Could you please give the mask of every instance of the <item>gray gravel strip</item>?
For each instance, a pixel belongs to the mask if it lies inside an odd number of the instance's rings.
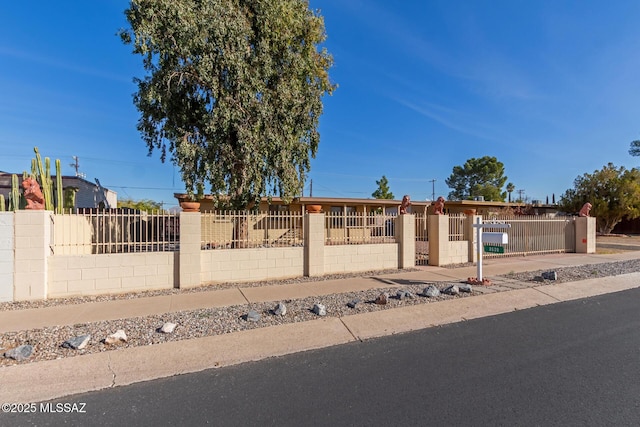
[[[24,344],[33,346],[33,355],[23,362],[0,357],[0,367],[122,349],[229,333],[281,324],[308,321],[321,318],[313,310],[314,304],[324,304],[328,317],[335,317],[452,299],[539,285],[543,283],[561,283],[630,273],[640,271],[640,259],[633,260],[555,269],[558,278],[554,282],[540,278],[544,270],[511,274],[492,278],[496,285],[487,287],[475,287],[472,293],[464,293],[434,297],[421,296],[422,292],[429,284],[433,284],[441,291],[455,283],[427,282],[418,285],[386,287],[364,291],[343,293],[281,301],[287,306],[285,315],[274,314],[278,302],[259,303],[185,311],[148,316],[65,326],[57,326],[31,330],[5,333],[0,335],[0,349],[6,351]],[[139,297],[192,291],[178,290],[163,291],[91,298],[80,298],[33,302],[15,309],[42,307],[63,304],[74,304],[90,301]],[[81,351],[62,346],[65,341],[81,335],[92,335],[89,342]],[[127,337],[127,342],[114,345],[105,344],[103,340],[118,330],[125,330]],[[253,284],[231,285],[237,287],[257,286],[314,281],[319,279],[301,279],[272,282],[257,282]],[[358,275],[340,275],[324,276],[324,280],[397,272],[398,271],[369,272]],[[172,333],[163,333],[159,330],[167,321],[177,325]],[[246,316],[251,309],[261,316],[257,322],[247,321]],[[382,293],[388,294],[387,303],[383,305],[374,303]],[[397,293],[400,289],[407,292],[400,298]],[[212,288],[202,287],[196,291],[208,290]],[[358,300],[352,309],[348,304]]]

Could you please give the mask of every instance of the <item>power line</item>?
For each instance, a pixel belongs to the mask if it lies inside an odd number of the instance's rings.
[[[122,186],[110,185],[106,185],[107,188],[111,188],[130,189],[134,189],[155,190],[166,190],[177,191],[181,189],[177,188],[169,188],[149,187],[140,187]]]

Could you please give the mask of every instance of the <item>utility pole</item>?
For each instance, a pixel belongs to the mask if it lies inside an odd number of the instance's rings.
[[[520,190],[517,190],[518,195],[519,193],[519,200],[522,202],[524,202],[523,193],[524,195],[525,189],[519,189]]]
[[[436,179],[432,179],[428,181],[432,183],[432,197],[431,201],[435,201],[435,183]]]
[[[75,169],[75,176],[77,177],[79,173],[79,158],[76,156],[72,156],[72,158],[74,161],[74,163],[72,163],[69,165]]]
[[[75,169],[75,175],[76,177],[85,178],[85,174],[79,172],[79,157],[77,156],[72,156],[72,158],[74,161],[74,163],[72,163],[69,165]]]
[[[310,182],[310,197],[313,197],[313,179],[311,179]]]

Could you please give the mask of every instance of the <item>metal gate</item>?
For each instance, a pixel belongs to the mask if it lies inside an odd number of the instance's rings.
[[[485,257],[489,258],[530,255],[534,254],[567,253],[575,252],[576,248],[575,235],[575,221],[573,217],[558,217],[554,218],[537,216],[494,216],[485,220],[485,224],[493,221],[511,224],[511,228],[500,230],[485,226],[484,231],[496,231],[507,232],[509,243],[505,245],[505,252],[501,254],[493,253],[484,253]]]
[[[415,220],[416,221],[415,228],[415,265],[419,266],[422,265],[428,265],[429,242],[428,241],[428,221],[429,215],[425,215],[424,213],[415,213]]]

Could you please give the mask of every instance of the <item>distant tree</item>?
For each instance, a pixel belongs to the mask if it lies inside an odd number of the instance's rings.
[[[318,13],[311,11],[307,0],[254,1],[250,0],[131,0],[125,13],[131,28],[120,32],[122,42],[133,45],[133,53],[141,55],[147,75],[142,79],[135,79],[137,87],[133,102],[141,114],[137,127],[151,153],[159,149],[162,162],[170,151],[172,163],[178,166],[188,194],[201,193],[208,183],[212,193],[228,195],[230,209],[245,209],[265,195],[278,194],[286,201],[300,194],[319,142],[318,122],[322,111],[322,96],[333,91],[328,74],[333,58],[319,45],[325,40],[324,20]]]
[[[394,194],[390,191],[388,183],[388,179],[383,175],[381,179],[375,182],[379,187],[372,193],[372,197],[379,199],[394,199]]]
[[[635,140],[630,143],[630,145],[629,154],[633,156],[640,156],[640,140]]]
[[[445,180],[446,184],[453,189],[448,196],[449,200],[457,200],[472,199],[479,196],[483,196],[486,201],[504,201],[506,197],[506,192],[502,192],[502,188],[507,180],[507,178],[504,174],[504,165],[494,157],[485,156],[477,159],[475,158],[468,159],[463,166],[455,166],[450,177]]]
[[[609,234],[620,221],[625,218],[631,219],[640,217],[640,170],[634,168],[628,171],[624,167],[616,168],[612,162],[591,174],[586,173],[574,179],[574,188],[566,191],[560,198],[559,210],[569,213],[577,213],[585,202],[592,203],[591,216],[595,216],[599,232],[603,234]]]
[[[118,200],[117,207],[120,208],[129,208],[149,212],[162,209],[162,203],[156,202],[149,199],[135,200],[128,198]]]
[[[511,194],[515,189],[515,187],[513,183],[508,183],[506,187],[506,191],[508,192],[508,202],[511,203]]]

